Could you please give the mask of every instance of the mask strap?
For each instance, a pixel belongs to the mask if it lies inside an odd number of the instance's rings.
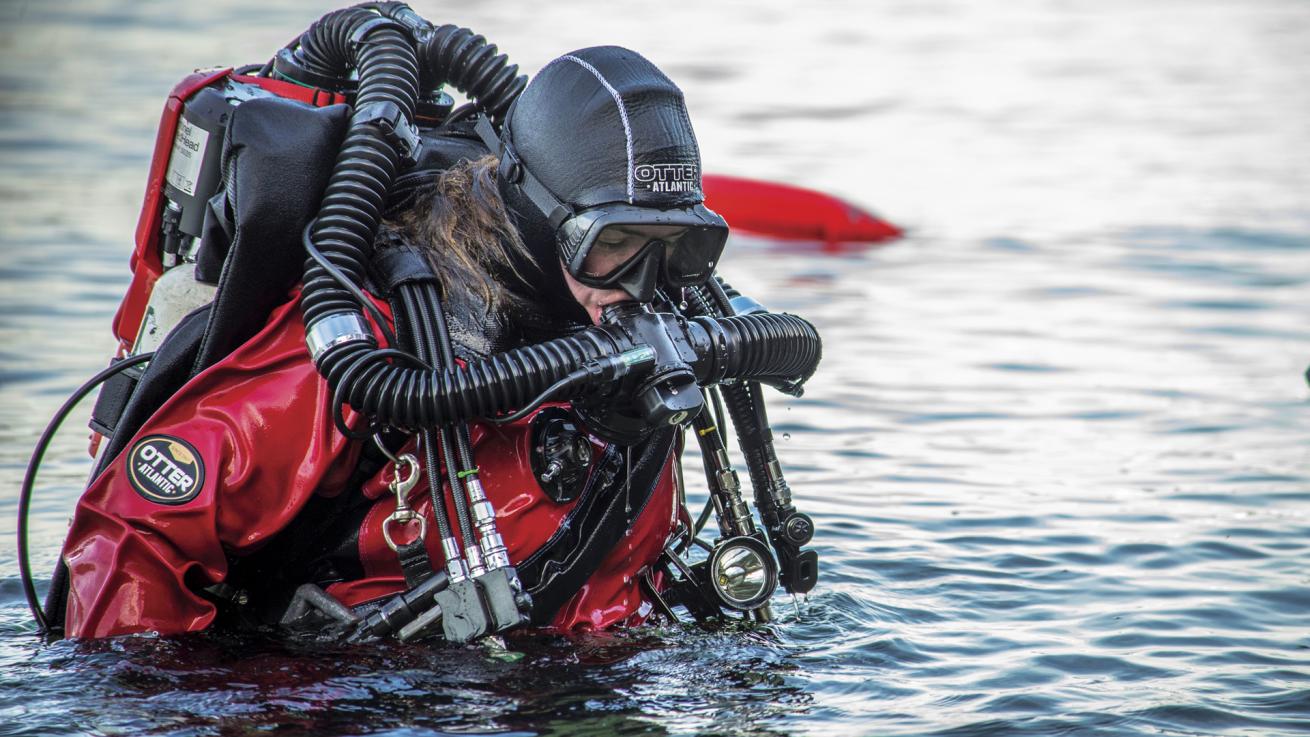
[[[562,222],[575,214],[571,207],[562,202],[531,173],[519,158],[509,142],[498,137],[487,116],[480,116],[475,126],[475,130],[489,150],[498,153],[500,160],[498,175],[505,181],[518,187],[542,214],[546,216],[552,229],[557,229]]]

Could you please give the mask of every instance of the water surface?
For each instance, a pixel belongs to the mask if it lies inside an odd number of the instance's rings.
[[[536,9],[489,3],[417,4],[427,17],[474,27],[529,70],[577,46],[616,42],[643,51],[685,88],[709,171],[783,180],[845,194],[912,229],[895,246],[834,256],[742,238],[732,241],[723,272],[764,304],[810,317],[826,337],[825,362],[801,401],[776,395],[770,404],[790,482],[817,523],[823,580],[807,601],[775,600],[780,621],[764,630],[647,629],[579,638],[515,637],[506,652],[420,647],[335,648],[206,636],[45,645],[34,637],[18,584],[11,526],[0,532],[0,734],[219,735],[265,733],[423,735],[476,731],[504,734],[1290,735],[1310,732],[1310,413],[1302,372],[1310,360],[1310,6],[1290,0],[1244,2],[744,2],[671,7],[572,0]],[[193,67],[263,60],[325,8],[311,3],[8,2],[0,7],[0,515],[10,519],[26,457],[50,413],[113,350],[108,323],[128,280],[127,260],[160,107],[170,86]],[[32,520],[36,569],[50,570],[86,470],[84,412],[72,419],[48,459]]]

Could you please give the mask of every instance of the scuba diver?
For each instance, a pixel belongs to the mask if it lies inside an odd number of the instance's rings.
[[[37,607],[20,523],[20,556],[29,602],[44,632],[72,637],[197,631],[218,625],[265,626],[355,641],[436,637],[459,643],[525,626],[606,628],[687,611],[696,621],[735,615],[767,622],[774,590],[805,594],[818,579],[811,518],[796,510],[773,447],[760,385],[797,395],[821,358],[820,338],[808,321],[764,310],[716,276],[729,225],[703,203],[699,152],[681,91],[649,61],[627,48],[591,47],[556,58],[528,83],[495,47],[465,28],[431,25],[401,3],[370,3],[326,15],[266,65],[194,74],[175,89],[165,110],[133,260],[134,281],[114,323],[123,348],[103,380],[91,425],[101,437],[96,469],[75,514],[44,608]],[[688,512],[680,462],[686,428],[702,454],[710,501],[698,516]],[[730,419],[748,467],[758,522],[746,502],[725,444]],[[460,90],[471,102],[456,109],[444,85]],[[712,514],[720,529],[712,541],[700,535]],[[19,507],[29,504],[32,467]]]

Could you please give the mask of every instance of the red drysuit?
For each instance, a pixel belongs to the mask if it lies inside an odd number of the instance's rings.
[[[148,631],[166,634],[205,629],[214,619],[218,609],[196,591],[226,578],[230,559],[252,554],[290,524],[314,494],[330,496],[340,493],[357,460],[360,447],[333,428],[328,386],[309,360],[297,295],[273,312],[265,328],[229,356],[197,375],[159,409],[91,485],[80,499],[63,553],[71,577],[65,628],[69,637],[101,637]],[[672,456],[664,465],[651,498],[620,543],[608,553],[597,572],[556,614],[551,624],[557,628],[604,627],[641,618],[651,610],[639,587],[639,572],[655,562],[674,529],[680,507],[675,500]],[[472,439],[483,469],[482,480],[513,562],[518,563],[548,540],[575,502],[556,503],[540,489],[525,460],[531,449],[528,421],[500,427],[474,425]],[[332,584],[327,591],[351,606],[402,591],[406,587],[396,555],[385,545],[380,524],[396,507],[385,481],[393,470],[386,468],[362,489],[374,501],[359,533],[359,555],[366,574],[363,579]],[[430,520],[432,511],[425,481],[410,492],[410,505]],[[434,524],[428,526],[426,544],[436,568],[443,560]],[[490,472],[487,459],[507,456],[519,462],[494,464],[500,473]]]

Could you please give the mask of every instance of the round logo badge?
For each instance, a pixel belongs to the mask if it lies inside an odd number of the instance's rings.
[[[179,505],[191,500],[199,494],[204,482],[204,468],[199,454],[193,446],[181,439],[164,435],[152,435],[139,440],[132,448],[127,458],[129,481],[136,492],[149,501],[169,505]]]

